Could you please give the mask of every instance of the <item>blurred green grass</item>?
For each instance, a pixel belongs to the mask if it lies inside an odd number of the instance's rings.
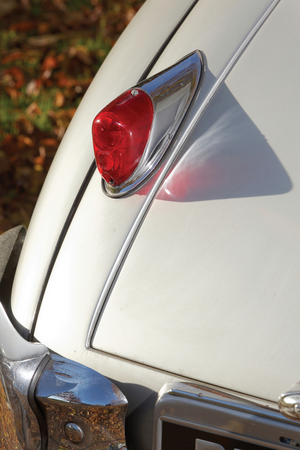
[[[123,30],[145,0],[0,0],[0,233],[14,226],[21,224],[28,225],[37,198],[59,143],[86,90],[108,53]]]

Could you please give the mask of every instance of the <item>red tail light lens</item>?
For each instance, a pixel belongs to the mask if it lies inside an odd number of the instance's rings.
[[[154,114],[153,106],[151,98],[144,91],[137,89],[127,91],[118,97],[103,109],[95,118],[92,126],[93,142],[96,161],[99,171],[106,182],[115,185],[119,185],[128,179],[137,167],[149,138],[151,128]]]

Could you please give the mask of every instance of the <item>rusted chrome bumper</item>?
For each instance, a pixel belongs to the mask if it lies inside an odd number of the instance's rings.
[[[50,352],[44,345],[37,343],[30,343],[20,336],[12,324],[5,310],[9,309],[7,303],[5,309],[0,303],[0,448],[4,450],[56,450],[67,449],[114,450],[126,449],[124,424],[127,401],[124,395],[114,384],[97,372],[85,366]],[[20,231],[15,231],[8,237],[0,238],[0,284],[7,276],[7,267],[11,265],[10,272],[14,272],[19,250]]]

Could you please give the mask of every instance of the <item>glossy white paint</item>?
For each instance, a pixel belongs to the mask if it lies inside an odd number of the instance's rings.
[[[243,290],[242,283],[233,283],[241,274],[243,250],[250,252],[250,262],[246,261],[244,277],[258,255],[256,246],[249,242],[249,224],[257,207],[257,199],[261,202],[266,196],[275,202],[284,196],[279,192],[272,196],[270,190],[284,189],[275,183],[266,183],[263,195],[255,198],[255,183],[248,182],[246,191],[239,195],[235,191],[243,189],[243,183],[231,186],[231,165],[226,161],[227,179],[225,201],[222,189],[215,185],[205,194],[216,198],[200,198],[184,202],[156,200],[140,232],[106,309],[94,345],[106,352],[114,352],[123,358],[118,359],[101,352],[86,350],[84,346],[87,330],[103,284],[136,215],[144,200],[140,195],[117,201],[103,197],[100,188],[100,178],[95,174],[78,209],[56,263],[45,296],[36,330],[37,338],[54,350],[88,365],[122,383],[135,385],[142,384],[152,391],[158,391],[164,382],[175,376],[140,366],[141,362],[168,371],[274,400],[274,389],[267,391],[261,384],[256,391],[256,380],[244,380],[243,369],[231,382],[229,378],[235,354],[229,357],[224,377],[218,377],[226,360],[228,345],[237,340],[233,329],[230,334],[230,321],[238,324],[241,317],[248,317],[252,310],[249,306],[245,311],[236,303]],[[241,19],[240,2],[229,2],[228,11],[217,9],[218,2],[201,2],[160,59],[157,70],[165,67],[196,47],[204,51],[208,62],[208,69],[196,107],[206,100],[228,63],[271,4],[268,0],[254,5],[244,1],[245,18]],[[236,119],[244,126],[247,133],[254,130],[253,143],[265,143],[252,117],[243,111],[249,103],[249,90],[240,108],[233,95],[225,86],[207,111],[196,131],[201,139],[217,118],[221,139],[232,126],[240,148],[243,141]],[[237,71],[243,60],[249,72],[254,63],[248,53],[254,45],[261,46],[260,35],[267,28],[272,42],[275,26],[273,17],[277,17],[277,7],[249,47],[228,79],[234,81],[231,91],[244,85],[245,81]],[[205,310],[207,320],[199,330],[190,311],[198,304],[200,288],[207,294],[213,286],[217,292],[213,300],[216,308],[209,316],[217,322],[208,327],[209,311]],[[238,314],[229,317],[228,328],[221,328],[222,340],[214,324],[221,325],[225,307],[217,295],[223,291],[227,302],[226,313],[237,308]],[[285,174],[280,181],[289,188],[289,179],[275,156],[264,160],[262,176],[269,160],[280,175]],[[208,347],[195,339],[207,328],[213,338]],[[261,232],[256,213],[252,234],[257,240]],[[247,172],[248,157],[245,151],[238,168]],[[178,251],[183,251],[185,264],[190,268],[188,273],[178,261]],[[209,16],[198,16],[200,5],[209,9]],[[223,44],[216,47],[216,37],[207,35],[212,27],[217,33],[217,40]],[[205,287],[201,286],[201,273],[209,274],[205,279]],[[220,140],[214,132],[217,149],[222,150]],[[166,289],[166,297],[160,295],[160,282]],[[254,169],[259,165],[259,155],[255,154]],[[183,349],[182,336],[186,336],[188,346]],[[265,90],[263,85],[256,95],[259,99]],[[267,230],[261,237],[269,237],[268,249],[272,244]],[[123,357],[137,360],[137,364],[124,361]],[[241,347],[237,345],[235,355],[241,356]],[[189,240],[193,233],[197,236],[196,243]],[[215,361],[219,343],[222,352]],[[253,280],[246,279],[247,290]],[[243,360],[246,364],[248,355],[243,354]],[[233,260],[227,256],[232,252],[235,256]],[[189,308],[182,301],[191,301]],[[201,369],[206,357],[205,372]],[[146,318],[153,328],[149,331]],[[184,40],[188,26],[188,41]],[[140,276],[141,285],[135,285]],[[183,278],[186,284],[178,286]],[[179,353],[183,359],[178,365]],[[217,151],[213,157],[218,162]],[[226,51],[226,58],[219,58]],[[173,323],[167,327],[167,319]],[[142,256],[138,243],[144,251]],[[187,318],[183,322],[183,311]],[[148,312],[143,313],[140,306]],[[167,335],[169,331],[173,342]]]
[[[252,27],[248,27],[247,31],[240,35],[239,45],[235,44],[231,49],[230,59],[220,69],[220,75],[216,80],[207,70],[205,76],[201,91],[187,119],[179,138],[177,140],[177,147],[181,148],[197,122],[202,115],[212,98],[236,62],[260,27],[278,2],[276,0],[267,4],[264,9],[259,8],[260,15],[257,11],[257,18]],[[87,346],[90,346],[91,338],[99,314],[99,310],[106,301],[107,295],[109,295],[110,287],[112,282],[115,278],[120,266],[120,261],[122,262],[125,258],[133,237],[138,231],[139,223],[142,220],[151,204],[154,194],[164,179],[172,163],[177,157],[178,152],[175,147],[173,151],[165,165],[153,187],[153,193],[151,192],[146,199],[140,212],[132,226],[132,228],[121,249],[115,263],[103,288],[87,335]],[[146,188],[138,192],[145,192],[149,191],[150,187],[146,185]],[[206,47],[206,53],[210,57],[209,47]],[[253,14],[250,18],[250,22],[253,23]],[[229,26],[233,22],[229,19]],[[154,184],[151,179],[149,185]]]
[[[155,54],[194,0],[148,0],[124,32],[102,66],[81,103],[61,144],[42,191],[33,216],[22,253],[13,288],[12,308],[16,317],[25,327],[30,328],[33,316],[50,260],[62,228],[81,184],[93,160],[93,150],[91,136],[91,123],[96,114],[109,102],[125,90],[136,83]]]
[[[299,3],[295,0],[280,3],[254,38],[212,101],[211,96],[229,62],[273,3],[269,1],[252,2],[201,0],[153,69],[153,73],[165,68],[197,47],[205,52],[208,66],[201,92],[194,109],[207,104],[207,108],[186,148],[186,152],[158,195],[135,241],[106,307],[93,345],[101,350],[85,349],[86,334],[103,285],[144,199],[140,194],[118,201],[104,197],[100,188],[100,177],[95,174],[77,211],[53,271],[45,296],[35,336],[55,351],[88,365],[114,379],[128,397],[132,416],[167,381],[185,376],[274,401],[299,378],[297,320],[298,315],[300,218],[299,211],[299,128],[297,124],[300,103],[299,92],[294,90],[300,75],[299,59],[296,53],[299,46]],[[22,259],[15,286],[13,304],[18,320],[29,327],[45,271],[61,226],[91,159],[91,142],[77,134],[78,122],[84,121],[87,131],[91,117],[82,118],[91,103],[93,114],[112,98],[135,82],[148,61],[139,52],[131,67],[125,65],[122,52],[131,55],[137,27],[145,27],[159,17],[162,29],[164,21],[154,9],[142,23],[134,25],[107,61],[85,99],[65,140],[41,198]],[[65,175],[75,143],[86,166],[81,173],[76,155],[70,175]],[[116,85],[115,63],[127,71]],[[140,448],[147,448],[148,434],[143,434]],[[71,190],[69,199],[63,191],[63,183]],[[144,47],[149,50],[152,44],[150,36]],[[162,31],[155,26],[158,35]]]
[[[300,75],[300,64],[296,54],[300,44],[298,21],[300,5],[295,1],[280,3],[244,53],[209,106],[186,146],[185,153],[159,193],[132,248],[106,307],[94,341],[94,347],[109,353],[186,377],[193,378],[273,401],[299,378],[300,364],[295,356],[299,350],[300,234],[299,185],[300,157],[299,150],[300,130],[297,124],[300,113],[300,92],[294,90]],[[116,331],[111,338],[108,333],[109,325],[113,319]],[[124,321],[127,325],[126,333],[120,331]]]
[[[145,201],[145,193],[116,201],[103,195],[98,174],[94,175],[80,204],[60,252],[46,291],[36,330],[36,337],[51,349],[91,367],[114,380],[129,400],[128,423],[132,428],[137,448],[148,449],[151,441],[151,409],[158,391],[165,382],[185,378],[201,381],[273,402],[299,378],[297,318],[299,313],[300,217],[299,209],[300,129],[297,122],[300,106],[299,90],[295,90],[300,73],[298,20],[300,9],[298,0],[279,3],[250,43],[232,70],[230,65],[262,22],[265,14],[276,2],[230,1],[201,0],[156,64],[153,73],[164,69],[195,48],[202,50],[207,58],[207,69],[201,91],[192,112],[205,110],[175,167],[158,194],[138,234],[106,305],[93,345],[97,350],[84,348],[87,332],[103,286],[137,215]],[[41,284],[39,278],[45,270],[62,222],[60,215],[67,202],[64,192],[60,204],[59,193],[62,189],[63,171],[72,152],[68,145],[83,142],[70,130],[58,158],[62,167],[55,165],[41,200],[35,218],[14,291],[14,304],[18,320],[29,327]],[[89,105],[116,95],[133,84],[146,64],[146,58],[134,63],[132,76],[130,67],[112,91],[108,91],[115,73],[115,64],[124,65],[122,52],[131,53],[137,27],[147,25],[135,25],[102,69],[78,114],[82,118]],[[76,169],[73,165],[73,175],[66,179],[66,185],[75,190]],[[52,225],[54,237],[37,236],[41,228],[50,234]],[[47,202],[53,219],[50,223],[46,214]],[[90,141],[82,152],[92,153]],[[56,177],[61,180],[58,188],[52,186]],[[144,21],[154,21],[157,10]],[[68,206],[76,194],[71,191]],[[39,268],[38,249],[43,262]],[[144,48],[151,48],[150,37]],[[86,117],[85,129],[91,119]]]

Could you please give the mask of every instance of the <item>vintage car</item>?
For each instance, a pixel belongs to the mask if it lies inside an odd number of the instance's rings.
[[[300,2],[296,0],[148,0],[119,39],[89,88],[61,144],[38,201],[26,238],[24,228],[13,229],[1,236],[0,270],[1,320],[0,449],[91,449],[176,450],[291,449],[300,447],[300,364],[298,360],[300,336],[300,112]]]

